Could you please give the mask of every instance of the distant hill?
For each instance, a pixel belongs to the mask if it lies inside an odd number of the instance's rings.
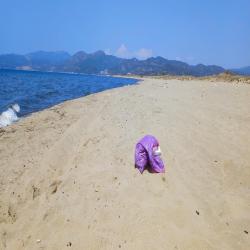
[[[94,53],[88,54],[82,51],[75,53],[65,64],[64,64],[62,69],[63,71],[74,72],[80,72],[90,74],[117,74],[121,73],[122,75],[121,71],[115,69],[126,59],[122,59],[114,56],[108,55],[107,55],[102,51],[98,51]],[[125,74],[128,73],[127,71]]]
[[[234,69],[229,70],[237,74],[244,75],[250,75],[250,66],[246,66],[248,67],[245,67]]]
[[[127,74],[150,75],[163,75],[167,74],[172,75],[184,75],[203,76],[207,76],[221,73],[225,71],[225,69],[219,66],[213,65],[206,65],[200,64],[196,65],[192,65],[176,60],[169,60],[159,56],[157,57],[152,57],[145,60],[139,60],[135,58],[129,59],[118,58],[118,57],[111,55],[107,55],[102,51],[97,51],[93,53],[87,53],[83,51],[80,51],[71,56],[66,52],[63,51],[53,52],[38,51],[24,55],[20,55],[10,54],[0,55],[0,68],[22,69],[26,69],[46,71],[53,71],[74,72],[92,74],[121,74],[125,75]]]
[[[68,60],[72,57],[66,52],[60,51],[52,52],[38,51],[36,52],[30,53],[25,55],[9,54],[0,55],[0,68],[21,69],[29,69],[45,71],[51,71],[55,70],[55,71],[61,66]]]
[[[56,70],[58,66],[63,65],[66,61],[70,59],[71,55],[66,52],[62,51],[51,52],[40,51],[36,52],[30,53],[24,56],[29,60],[31,68],[42,70]]]
[[[0,55],[0,68],[8,68],[15,69],[22,66],[31,64],[30,63],[29,60],[24,56],[23,55],[9,54],[3,54],[5,55]]]

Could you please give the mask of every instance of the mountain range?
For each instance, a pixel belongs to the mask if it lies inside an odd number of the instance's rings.
[[[135,58],[129,59],[120,58],[112,55],[108,55],[101,51],[97,51],[93,53],[87,53],[83,51],[79,51],[73,55],[63,51],[50,52],[40,51],[35,52],[24,55],[12,54],[6,54],[0,55],[0,68],[16,69],[45,71],[64,72],[71,72],[93,74],[120,74],[125,75],[129,74],[146,75],[161,75],[165,74],[172,75],[182,75],[205,76],[217,74],[224,72],[226,70],[220,66],[212,65],[204,65],[202,64],[192,65],[176,60],[169,60],[159,56],[157,57],[153,57],[143,60],[139,60]],[[243,74],[241,73],[245,70],[236,72],[237,69],[234,69],[234,72]]]
[[[236,69],[230,69],[230,71],[232,71],[234,73],[241,75],[250,75],[250,66],[246,66],[248,67],[244,67]]]

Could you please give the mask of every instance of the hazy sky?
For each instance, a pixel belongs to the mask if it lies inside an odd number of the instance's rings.
[[[65,0],[0,0],[0,53],[26,53],[38,50],[52,51],[57,50],[65,50],[72,54],[79,50],[91,52],[101,49],[109,53],[124,57],[134,57],[143,58],[160,55],[170,59],[182,60],[191,64],[201,63],[208,64],[215,64],[230,68],[250,65],[250,0],[228,0],[148,0]]]

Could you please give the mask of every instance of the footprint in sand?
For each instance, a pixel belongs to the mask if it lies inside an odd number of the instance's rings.
[[[49,188],[51,194],[55,194],[57,192],[58,188],[58,187],[61,183],[63,181],[58,180],[54,180],[56,181],[52,182]]]
[[[16,213],[12,205],[9,204],[8,209],[8,217],[10,217],[11,221],[14,223],[16,221],[17,217]]]
[[[32,186],[32,194],[33,200],[40,195],[40,189],[37,187],[33,185]]]

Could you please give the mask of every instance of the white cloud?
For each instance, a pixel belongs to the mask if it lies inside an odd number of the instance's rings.
[[[119,48],[118,48],[114,54],[115,56],[123,58],[131,58],[135,57],[139,59],[145,59],[152,56],[153,55],[153,51],[151,49],[141,48],[139,50],[135,51],[131,51],[127,48],[125,44],[121,44]]]
[[[121,45],[117,50],[115,53],[116,56],[123,58],[127,58],[131,57],[131,54],[127,48],[124,44],[121,44]]]
[[[140,59],[146,59],[150,57],[152,57],[153,53],[154,52],[150,49],[142,48],[140,49],[136,52],[135,53],[136,57]]]
[[[108,48],[104,50],[105,54],[107,55],[111,55],[112,53],[110,49]]]

